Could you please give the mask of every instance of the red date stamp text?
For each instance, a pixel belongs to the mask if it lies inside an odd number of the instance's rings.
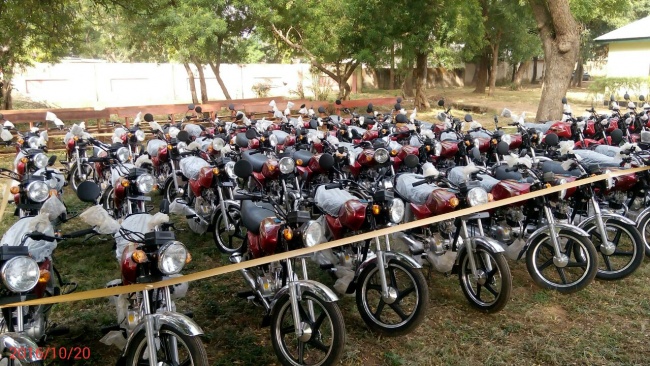
[[[89,347],[83,347],[75,346],[65,347],[61,346],[59,347],[50,346],[46,347],[10,347],[11,359],[23,360],[34,356],[38,359],[43,360],[88,360],[91,356],[91,351]]]

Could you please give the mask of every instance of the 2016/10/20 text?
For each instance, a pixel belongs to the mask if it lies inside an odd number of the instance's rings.
[[[29,355],[34,355],[37,359],[46,360],[54,360],[58,359],[63,360],[90,360],[91,352],[89,347],[83,347],[73,346],[71,347],[38,347],[34,348],[30,347],[10,347],[11,359],[24,360]]]

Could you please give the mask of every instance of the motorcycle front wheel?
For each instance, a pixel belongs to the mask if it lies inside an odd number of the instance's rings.
[[[365,267],[359,278],[356,293],[356,299],[357,307],[364,322],[375,332],[390,336],[397,336],[409,333],[421,324],[426,314],[428,306],[428,287],[425,279],[420,269],[414,268],[408,264],[392,259],[385,270],[386,279],[389,290],[388,298],[382,296],[381,274],[376,262]]]
[[[645,254],[646,256],[650,256],[650,215],[646,215],[636,226],[641,235],[644,240],[645,250]]]
[[[598,271],[598,259],[596,249],[588,237],[584,237],[567,230],[561,230],[557,236],[562,253],[568,257],[568,263],[564,266],[557,266],[554,262],[554,249],[549,235],[545,234],[538,237],[532,242],[527,250],[526,257],[527,269],[535,283],[540,287],[557,291],[564,294],[574,293],[583,289],[592,282]]]
[[[68,176],[69,184],[76,193],[77,187],[83,182],[87,180],[95,180],[95,171],[93,167],[89,164],[85,163],[81,165],[81,171],[86,177],[86,179],[82,179],[78,174],[79,165],[75,164],[69,171]]]
[[[212,228],[213,239],[219,251],[225,254],[232,254],[237,252],[242,253],[244,252],[243,247],[246,235],[246,230],[241,220],[241,213],[238,205],[231,204],[226,207],[228,226],[226,228],[226,223],[224,219],[222,211],[219,208],[213,217]]]
[[[591,224],[585,227],[585,231],[590,234],[590,238],[597,251],[601,255],[602,261],[599,261],[599,267],[596,278],[606,280],[616,280],[624,278],[632,274],[640,266],[643,261],[645,250],[645,241],[636,226],[628,224],[617,219],[610,219],[605,222],[607,240],[615,246],[615,250],[612,254],[608,255],[601,250],[601,245],[602,241],[600,233],[595,224]]]
[[[177,198],[182,198],[183,195],[178,193],[172,180],[173,179],[167,179],[163,190],[164,196],[171,204]],[[186,186],[188,185],[184,182],[179,182],[178,187],[179,185],[179,189],[186,190]]]
[[[509,300],[512,288],[512,278],[509,266],[505,258],[502,253],[496,253],[478,246],[473,254],[465,250],[459,259],[460,267],[458,273],[462,291],[469,302],[472,306],[481,311],[488,313],[494,313],[503,309]],[[477,275],[473,274],[470,266],[469,255],[473,255],[477,270]]]
[[[291,308],[291,301],[288,294],[281,297],[274,306],[271,316],[271,337],[274,350],[280,362],[286,366],[317,365],[332,365],[337,364],[341,357],[344,349],[346,334],[343,316],[336,302],[329,302],[310,292],[304,292],[298,303],[298,308],[304,333],[300,338],[295,335],[295,322]]]
[[[173,327],[163,325],[160,329],[156,344],[157,348],[157,360],[159,365],[181,365],[208,366],[207,354],[202,342],[198,336],[189,336],[185,334]],[[149,353],[146,334],[146,331],[140,331],[129,344],[125,358],[125,365],[130,366],[149,365]],[[171,359],[174,354],[179,355],[177,360]],[[176,344],[176,350],[171,349],[174,343]]]

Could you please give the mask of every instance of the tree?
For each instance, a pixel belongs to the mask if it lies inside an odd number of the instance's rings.
[[[528,0],[535,18],[539,35],[543,46],[546,69],[543,82],[542,93],[535,120],[559,119],[562,112],[561,99],[565,96],[579,49],[580,39],[580,27],[573,15],[570,8],[569,0]]]

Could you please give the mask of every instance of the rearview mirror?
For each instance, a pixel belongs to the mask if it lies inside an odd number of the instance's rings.
[[[545,143],[549,146],[557,146],[559,143],[559,137],[554,133],[550,133],[546,135],[545,139]]]
[[[417,167],[419,164],[419,158],[416,156],[412,154],[408,154],[405,158],[404,161],[405,165],[409,168],[411,169]]]
[[[562,104],[567,104],[568,102],[566,97],[563,97],[562,100]]]
[[[500,141],[497,146],[497,153],[500,155],[505,155],[509,154],[509,152],[510,148],[508,143],[504,141]]]
[[[234,174],[240,178],[241,178],[245,179],[251,176],[253,171],[253,167],[252,165],[249,161],[245,160],[240,160],[235,163],[235,164],[233,168]]]
[[[613,145],[620,145],[623,139],[623,131],[619,129],[616,129],[610,133],[610,135],[612,142]]]
[[[52,155],[48,160],[48,166],[53,166],[57,159],[57,156],[56,155]]]
[[[252,139],[256,139],[257,138],[257,134],[255,130],[252,128],[251,128],[247,130],[245,134],[246,138],[250,140]]]
[[[190,136],[188,132],[183,130],[184,131],[180,131],[177,135],[177,140],[185,142],[189,142],[190,140]]]
[[[195,111],[197,114],[201,114],[202,113],[202,109],[201,106],[197,106],[195,109]]]
[[[193,104],[189,104],[188,106],[188,110],[193,110],[195,109],[195,105]]]
[[[464,118],[465,122],[472,122],[473,120],[472,116],[470,114],[466,114]]]
[[[443,107],[444,107],[445,104],[444,99],[443,101],[442,99],[438,101],[438,106]]]
[[[99,185],[91,181],[85,181],[78,185],[77,191],[77,195],[79,199],[83,202],[91,203],[95,203],[97,199],[101,193]]]
[[[482,157],[480,151],[481,150],[477,147],[474,147],[471,152],[474,160],[476,161],[480,161]]]
[[[329,170],[333,167],[335,162],[334,158],[331,154],[327,153],[324,153],[319,159],[319,164],[322,169]]]
[[[311,119],[309,123],[310,128],[313,129],[318,129],[318,120],[315,119]]]

